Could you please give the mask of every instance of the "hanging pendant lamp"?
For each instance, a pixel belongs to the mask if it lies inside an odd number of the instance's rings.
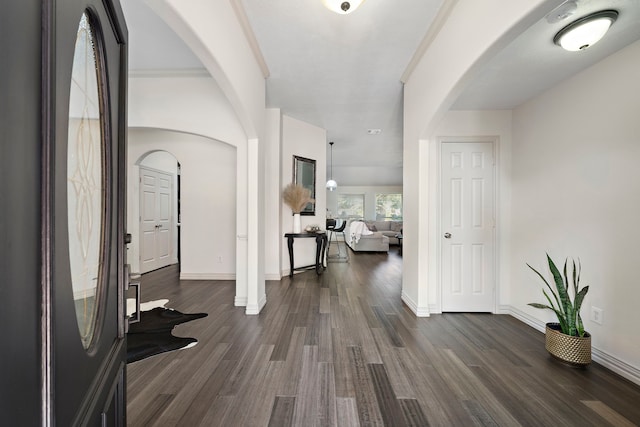
[[[333,191],[337,189],[337,183],[333,178],[332,174],[333,170],[333,159],[332,161],[333,146],[334,142],[330,142],[331,154],[330,175],[330,179],[326,182],[326,187],[329,191]]]

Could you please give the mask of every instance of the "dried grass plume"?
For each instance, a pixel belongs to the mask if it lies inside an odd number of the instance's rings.
[[[315,202],[315,200],[311,198],[311,191],[305,188],[298,184],[289,183],[283,191],[283,199],[286,204],[290,207],[294,214],[299,214],[305,207],[309,203]]]

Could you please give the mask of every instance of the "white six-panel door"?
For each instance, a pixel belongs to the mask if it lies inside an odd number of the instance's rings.
[[[163,267],[171,263],[172,240],[173,236],[172,225],[172,189],[173,175],[154,170],[140,167],[140,219],[141,241],[140,259],[141,271],[143,273]]]
[[[442,142],[441,147],[441,234],[441,246],[442,311],[469,312],[493,312],[495,308],[495,274],[494,231],[495,227],[494,202],[494,159],[492,142]]]

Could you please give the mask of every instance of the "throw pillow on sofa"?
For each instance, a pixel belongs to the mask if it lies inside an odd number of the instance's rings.
[[[391,230],[398,233],[402,232],[403,224],[402,222],[398,222],[394,221],[391,225]]]

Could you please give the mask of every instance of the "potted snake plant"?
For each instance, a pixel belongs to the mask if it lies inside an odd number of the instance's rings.
[[[588,366],[591,362],[591,335],[585,330],[580,313],[581,307],[590,286],[580,287],[581,265],[579,261],[577,267],[575,260],[572,260],[571,282],[567,273],[568,258],[565,261],[562,275],[548,254],[547,255],[548,265],[553,277],[555,287],[552,287],[541,273],[528,264],[526,265],[541,278],[547,288],[542,290],[548,304],[534,303],[527,304],[535,308],[552,310],[556,315],[558,322],[551,322],[546,324],[545,341],[545,347],[552,356],[564,362],[574,366]]]

